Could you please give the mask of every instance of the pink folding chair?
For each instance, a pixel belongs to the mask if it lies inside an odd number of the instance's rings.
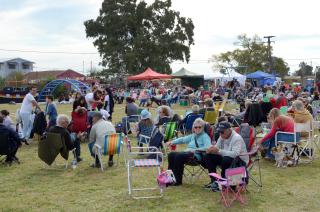
[[[238,167],[236,168],[232,168],[226,169],[225,174],[226,178],[222,178],[221,176],[216,173],[210,173],[209,175],[216,178],[216,182],[218,183],[220,191],[221,196],[220,200],[225,207],[230,207],[234,201],[238,200],[242,206],[247,203],[247,200],[245,195],[246,191],[246,181],[245,183],[246,175],[246,171],[245,167]]]

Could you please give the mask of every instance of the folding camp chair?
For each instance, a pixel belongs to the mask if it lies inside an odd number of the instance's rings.
[[[277,147],[278,143],[282,143],[291,148],[288,149],[292,149],[291,156],[294,157],[296,163],[303,162],[312,162],[314,159],[314,142],[312,136],[312,130],[313,132],[312,126],[310,121],[309,121],[305,123],[295,123],[294,126],[294,132],[292,133],[279,131],[276,133],[275,140],[275,144]],[[292,141],[284,141],[280,139],[280,134],[283,134],[292,135]],[[301,137],[301,133],[307,133],[307,136]],[[307,159],[302,159],[301,157],[306,155]]]
[[[133,185],[133,170],[138,170],[144,168],[144,169],[149,168],[149,169],[154,168],[155,168],[157,172],[157,176],[154,177],[156,178],[161,172],[162,160],[163,156],[161,152],[157,148],[153,147],[131,147],[131,151],[129,152],[128,153],[127,170],[128,178],[128,192],[131,197],[135,199],[148,198],[158,198],[163,196],[163,188],[158,186],[156,182],[156,180],[154,180],[155,184],[156,187],[152,187],[134,188]],[[161,194],[157,195],[152,195],[151,191],[159,189]],[[143,159],[139,159],[135,158],[139,155],[140,156],[142,155],[149,156],[146,160],[144,157]],[[145,196],[139,195],[137,194],[142,191],[148,192]],[[143,152],[138,151],[142,149],[143,149],[147,150]],[[151,156],[152,159],[147,159]]]
[[[106,156],[117,155],[117,166],[119,163],[119,156],[121,152],[121,148],[123,143],[122,140],[122,133],[115,133],[117,134],[106,135],[105,137],[104,146],[102,147],[99,145],[94,143],[93,146],[95,146],[94,150],[93,151],[95,157],[95,161],[97,157],[99,161],[101,166],[101,171],[104,171],[104,167],[102,157],[102,155]],[[92,152],[92,143],[89,144],[89,150],[90,148]]]
[[[128,134],[128,131],[131,129],[130,124],[137,124],[140,120],[140,115],[132,115],[130,116],[126,116],[125,121],[126,119],[125,126],[125,134]]]
[[[313,140],[314,146],[318,151],[319,154],[320,152],[320,138],[319,134],[320,130],[320,121],[314,121],[313,124]],[[316,131],[317,129],[317,133]]]
[[[313,116],[315,120],[320,121],[320,116],[319,118],[320,114],[320,100],[314,100],[313,102],[312,100],[311,107],[312,105]]]
[[[50,166],[55,160],[57,155],[60,153],[62,157],[66,160],[65,166],[66,170],[68,168],[69,158],[69,153],[70,151],[66,150],[66,146],[62,136],[58,133],[51,133],[49,132],[45,134],[46,138],[42,140],[39,141],[38,148],[38,155],[40,159]],[[74,167],[75,169],[77,160],[76,159],[76,155],[75,148],[71,150],[73,157],[72,161],[73,163],[73,169]]]
[[[238,156],[249,156],[249,163],[247,164],[248,176],[255,184],[258,188],[262,188],[262,181],[260,163],[260,157],[258,153],[258,147],[255,142],[256,140],[256,133],[254,128],[249,126],[246,122],[240,125],[240,127],[235,128],[235,131],[240,134],[244,141],[246,145],[247,153],[245,153]]]
[[[184,172],[183,174],[185,179],[192,184],[193,184],[200,179],[201,176],[207,176],[207,171],[203,164],[200,162],[192,155],[188,161],[184,164]],[[203,175],[204,174],[206,175]]]
[[[215,178],[216,178],[216,183],[218,183],[220,191],[221,198],[220,200],[222,204],[226,207],[230,207],[234,201],[238,200],[242,205],[243,205],[247,203],[246,192],[246,168],[242,166],[243,167],[232,168],[226,169],[225,174],[225,178],[223,178],[219,175],[215,173],[210,173],[209,175]]]
[[[187,134],[187,132],[191,132],[193,123],[197,118],[203,118],[203,114],[190,114],[186,117],[186,121],[184,125],[183,126],[183,130],[184,134]]]
[[[177,123],[175,122],[168,122],[163,125],[164,133],[164,140],[165,142],[173,139],[176,137],[177,137]]]
[[[206,111],[204,115],[204,121],[208,122],[211,126],[212,125],[216,124],[217,119],[218,115],[218,112],[216,111]]]
[[[280,111],[282,115],[286,115],[288,110],[288,106],[282,106],[280,109]]]

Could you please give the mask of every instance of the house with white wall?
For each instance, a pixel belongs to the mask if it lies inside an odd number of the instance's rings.
[[[15,72],[20,72],[24,74],[28,73],[32,71],[33,71],[33,66],[34,62],[30,61],[20,58],[15,58],[11,59],[5,59],[1,60],[0,58],[0,77],[4,78],[8,76],[10,73]]]

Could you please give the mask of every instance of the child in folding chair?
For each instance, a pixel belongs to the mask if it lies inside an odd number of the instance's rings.
[[[247,152],[245,143],[242,137],[232,129],[230,123],[226,121],[221,121],[218,125],[216,129],[220,134],[219,138],[216,145],[209,147],[204,158],[206,166],[208,169],[209,173],[216,173],[217,166],[221,166],[221,176],[225,179],[225,170],[229,168],[233,163],[238,156],[243,154]],[[203,187],[213,190],[211,191],[219,191],[219,187],[212,176],[211,178],[211,182]],[[249,156],[247,155],[238,157],[240,158],[238,164],[244,165],[248,164],[249,160]]]
[[[205,152],[211,144],[211,140],[207,133],[204,132],[205,122],[201,118],[197,118],[193,124],[193,134],[170,141],[165,144],[170,145],[168,146],[179,144],[187,144],[187,148],[182,152],[170,152],[168,156],[168,169],[172,170],[175,176],[176,180],[175,186],[182,185],[182,180],[184,168],[184,164],[194,158],[195,159],[200,162],[202,161],[202,156],[200,152]]]
[[[147,144],[149,142],[145,137],[139,136],[142,135],[146,136],[150,138],[154,127],[153,121],[151,119],[151,114],[148,110],[144,109],[145,110],[142,110],[140,115],[141,117],[141,119],[139,123],[138,122],[137,136],[138,144],[141,148],[143,145],[143,144]],[[140,151],[143,151],[143,149],[140,149]]]

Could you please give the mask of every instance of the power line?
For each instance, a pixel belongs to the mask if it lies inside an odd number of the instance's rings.
[[[15,52],[22,52],[31,53],[48,54],[66,54],[83,55],[90,55],[97,54],[99,53],[89,52],[76,52],[60,51],[45,51],[31,50],[27,50],[11,49],[0,49],[0,51]]]

